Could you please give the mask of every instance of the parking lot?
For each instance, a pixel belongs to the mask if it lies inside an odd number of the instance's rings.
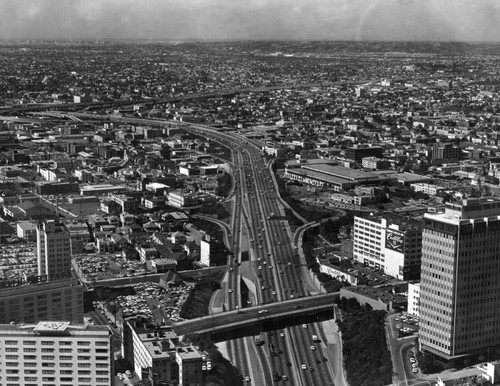
[[[403,337],[415,334],[418,332],[419,321],[419,317],[406,313],[402,313],[401,315],[394,318],[395,328],[399,332],[399,337]]]

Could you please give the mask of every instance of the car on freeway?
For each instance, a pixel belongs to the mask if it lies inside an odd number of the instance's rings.
[[[245,378],[245,382],[250,382],[251,380],[249,376],[246,376]]]
[[[285,337],[285,336],[284,332],[281,332],[280,335],[280,337]]]
[[[316,349],[316,347],[312,345],[311,344],[310,349],[311,351],[315,351]]]
[[[302,324],[303,329],[304,328],[308,328],[307,324]]]
[[[307,370],[307,366],[304,364],[302,364],[301,367],[302,370]]]
[[[413,368],[412,371],[414,373],[418,373],[418,369],[417,368]]]
[[[415,357],[411,357],[409,358],[411,363],[416,363],[416,361]]]

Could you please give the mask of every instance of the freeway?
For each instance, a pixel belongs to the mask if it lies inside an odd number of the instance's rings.
[[[308,280],[303,280],[304,264],[292,243],[292,233],[285,217],[284,208],[281,202],[273,176],[258,148],[255,144],[237,133],[220,132],[209,126],[187,123],[134,118],[75,113],[66,113],[82,119],[109,119],[130,123],[156,125],[177,125],[191,132],[218,142],[232,150],[232,161],[235,189],[232,227],[233,249],[235,260],[231,263],[227,276],[226,287],[227,291],[226,302],[227,309],[236,311],[242,309],[241,283],[243,279],[254,287],[255,303],[263,305],[299,298],[304,298],[318,293],[318,289]],[[251,383],[257,385],[270,385],[279,377],[286,376],[292,385],[319,386],[333,384],[335,375],[329,362],[323,362],[325,347],[312,341],[312,335],[321,335],[321,326],[317,323],[310,323],[304,327],[296,326],[280,330],[267,337],[267,344],[257,349],[250,338],[242,338],[229,342],[229,349],[233,362],[244,377],[251,375]],[[242,270],[242,259],[244,255],[249,257],[247,273]]]
[[[258,302],[265,305],[285,300],[308,296],[319,291],[301,279],[302,262],[292,245],[291,232],[288,223],[283,220],[285,213],[279,201],[274,182],[259,149],[244,138],[236,134],[221,133],[205,126],[189,124],[190,130],[218,141],[233,149],[235,173],[235,183],[241,188],[237,190],[235,206],[242,206],[238,212],[244,216],[235,223],[240,223],[245,234],[250,258],[250,266],[258,280],[256,284],[256,297]],[[333,371],[330,365],[322,360],[323,348],[317,349],[312,340],[311,331],[319,333],[321,327],[315,323],[304,327],[291,327],[269,336],[267,344],[263,349],[266,353],[274,381],[280,376],[288,374],[296,385],[327,385],[333,383]],[[238,289],[238,279],[236,283],[232,282],[235,287],[228,288],[232,298],[239,296]],[[255,380],[255,384],[269,384],[270,380],[265,376]],[[239,271],[233,271],[233,277],[238,277]],[[238,234],[236,229],[232,235]]]

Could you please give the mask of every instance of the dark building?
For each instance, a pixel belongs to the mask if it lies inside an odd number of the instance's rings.
[[[345,154],[345,158],[353,160],[356,162],[361,162],[363,157],[374,157],[381,158],[383,153],[382,147],[364,147],[355,145],[346,149]]]

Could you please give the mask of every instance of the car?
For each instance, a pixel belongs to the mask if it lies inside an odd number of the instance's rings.
[[[251,380],[249,376],[245,376],[244,380],[246,381],[244,382],[250,382]]]
[[[205,371],[207,370],[207,366],[206,365],[202,365],[202,370]]]
[[[302,324],[303,329],[304,328],[308,328],[307,324]]]
[[[310,349],[311,351],[315,351],[316,349],[316,347],[312,345],[311,344]]]
[[[287,381],[288,380],[288,376],[286,375],[282,375],[282,379],[283,381]]]
[[[413,368],[412,371],[414,373],[418,373],[418,369],[417,368]]]
[[[231,289],[228,290],[229,293],[233,293],[233,290]]]
[[[121,380],[125,379],[124,378],[124,374],[120,373],[117,373],[117,377]]]
[[[280,334],[280,337],[285,337],[285,335],[282,331]]]
[[[412,368],[418,368],[418,365],[415,363],[410,364],[412,365]]]
[[[302,364],[301,367],[302,370],[307,370],[307,366],[304,364]]]
[[[411,363],[416,363],[416,361],[415,357],[411,357],[409,358]]]

